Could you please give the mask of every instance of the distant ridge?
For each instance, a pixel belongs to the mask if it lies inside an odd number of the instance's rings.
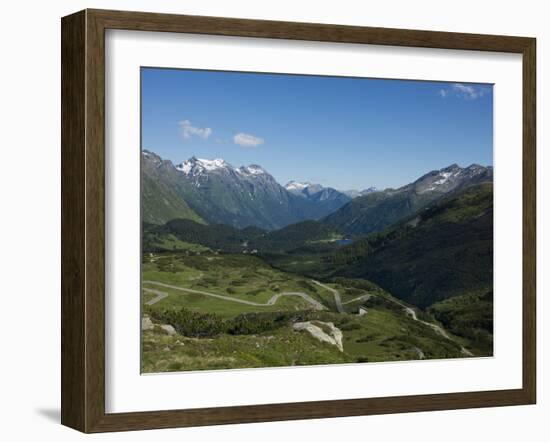
[[[493,168],[473,164],[465,168],[454,164],[447,167],[429,172],[411,183],[397,189],[387,189],[383,191],[370,192],[354,199],[343,207],[327,217],[322,221],[350,235],[364,235],[382,230],[386,227],[408,216],[444,196],[473,185],[493,181]]]

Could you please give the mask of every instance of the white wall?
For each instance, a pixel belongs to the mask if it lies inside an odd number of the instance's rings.
[[[187,0],[177,1],[53,0],[46,2],[21,0],[5,3],[2,8],[0,90],[1,127],[0,176],[1,201],[0,228],[0,335],[1,339],[0,386],[0,434],[4,440],[44,439],[61,441],[84,439],[83,435],[59,425],[60,366],[59,331],[60,289],[60,17],[86,7],[363,25],[533,36],[538,38],[539,252],[539,404],[535,406],[274,423],[103,435],[94,436],[95,440],[190,440],[261,440],[265,442],[305,438],[326,441],[347,437],[375,440],[463,441],[489,439],[503,441],[526,439],[534,441],[547,440],[550,429],[550,387],[545,373],[549,372],[550,347],[548,343],[550,328],[543,316],[550,306],[545,296],[550,290],[550,278],[542,271],[549,266],[549,231],[541,227],[550,223],[548,190],[550,178],[542,172],[550,167],[550,155],[542,147],[550,143],[550,129],[545,124],[550,118],[550,88],[543,78],[550,78],[550,31],[545,2],[526,0],[520,2],[463,0],[459,3],[428,1],[363,2],[346,0],[336,2],[302,1]]]

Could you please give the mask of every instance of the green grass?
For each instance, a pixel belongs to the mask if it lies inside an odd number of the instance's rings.
[[[232,317],[242,313],[251,313],[260,311],[264,312],[272,312],[284,310],[302,310],[310,308],[310,304],[298,297],[281,297],[273,306],[258,307],[210,297],[198,294],[186,293],[181,291],[149,284],[144,284],[144,287],[153,288],[169,294],[170,295],[152,306],[152,308],[173,308],[184,307],[190,310],[200,312],[208,312],[215,313],[223,317]],[[235,297],[242,300],[245,296]]]
[[[287,327],[261,336],[257,335],[233,336],[225,335],[212,339],[199,339],[185,338],[181,336],[169,336],[159,330],[143,332],[142,357],[142,372],[154,372],[243,368],[309,365],[352,362],[348,356],[338,351],[335,346],[323,345],[306,333],[297,333]]]
[[[375,282],[395,296],[422,308],[426,308],[435,303],[445,299],[483,289],[491,288],[493,277],[493,185],[487,184],[469,188],[459,195],[453,195],[426,209],[418,214],[419,221],[414,227],[408,223],[401,223],[342,248],[326,257],[327,265],[331,265],[335,275],[364,279]]]
[[[420,348],[428,359],[451,358],[460,357],[460,346],[455,343],[444,338],[428,327],[412,320],[404,315],[390,310],[371,308],[365,316],[350,318],[347,323],[342,325],[344,332],[344,347],[346,352],[358,358],[362,357],[371,362],[391,361],[417,359],[417,355],[411,350],[415,347]]]
[[[207,252],[212,251],[207,247],[203,246],[199,244],[190,243],[180,240],[173,235],[167,235],[159,238],[158,242],[156,244],[161,248],[167,250],[188,251],[196,253],[197,252]]]
[[[447,340],[426,325],[413,321],[388,293],[368,281],[349,280],[342,278],[325,284],[340,291],[343,303],[366,293],[372,294],[372,298],[344,305],[347,313],[337,314],[333,295],[329,290],[315,285],[308,278],[274,269],[257,257],[246,255],[216,255],[212,253],[190,256],[184,253],[163,253],[143,256],[143,281],[150,280],[263,303],[275,293],[285,291],[299,291],[309,294],[327,307],[326,311],[308,311],[307,318],[328,332],[325,322],[333,322],[343,333],[343,354],[334,346],[315,339],[306,332],[293,331],[290,318],[275,330],[243,335],[231,335],[226,332],[206,338],[191,338],[180,335],[169,336],[158,327],[143,333],[142,371],[147,372],[202,370],[343,363],[409,360],[419,358],[415,348],[420,348],[427,358],[447,358],[462,357],[459,345],[467,345],[467,341],[453,335],[453,341]],[[311,306],[300,297],[281,297],[275,305],[266,307],[252,306],[144,283],[142,286],[165,292],[170,295],[144,310],[148,312],[182,308],[199,313],[215,314],[226,322],[240,315],[256,313],[305,311]],[[355,315],[359,306],[364,306],[369,310],[366,316]],[[143,302],[155,296],[144,293]]]
[[[142,281],[156,281],[176,286],[203,291],[258,303],[266,303],[275,294],[285,292],[305,292],[322,303],[329,301],[326,291],[314,285],[306,278],[282,272],[266,265],[260,258],[248,255],[215,255],[187,256],[183,254],[162,253],[147,255],[142,266]],[[248,311],[261,309],[273,309],[269,307],[255,307],[207,297],[202,295],[188,294],[180,291],[158,286],[144,282],[144,286],[175,294],[160,302],[165,305],[172,304],[180,306],[189,306],[193,308],[203,308],[208,311],[213,308],[222,311],[228,310],[236,313]],[[283,296],[277,302],[273,308],[301,309],[311,305],[301,298],[293,296]]]
[[[432,305],[428,310],[430,314],[456,335],[466,338],[470,346],[479,352],[490,354],[493,350],[493,293],[491,289],[487,289],[450,298]]]

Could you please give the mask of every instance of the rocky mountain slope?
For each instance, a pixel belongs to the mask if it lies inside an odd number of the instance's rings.
[[[271,230],[308,219],[319,219],[331,213],[336,207],[320,194],[314,198],[305,198],[288,191],[275,180],[265,169],[257,165],[242,166],[237,168],[221,159],[210,160],[193,157],[176,166],[170,162],[149,151],[142,151],[142,193],[148,197],[143,199],[143,213],[147,214],[144,221],[160,224],[169,220],[170,216],[178,214],[175,218],[203,220],[210,224],[225,224],[239,228],[254,226]],[[164,210],[164,206],[173,206],[178,198],[191,212],[183,210]],[[165,213],[163,216],[152,216],[157,212]]]
[[[314,184],[307,182],[291,181],[285,185],[285,189],[291,193],[292,193],[316,204],[328,213],[332,213],[350,201],[351,197],[333,188],[323,186],[319,184]]]
[[[324,222],[349,235],[363,236],[371,233],[380,231],[392,224],[410,215],[447,195],[476,184],[492,182],[493,178],[493,168],[474,164],[464,169],[454,164],[448,167],[427,173],[412,183],[397,189],[388,189],[381,191],[371,192],[363,196],[357,197],[337,211],[325,218]]]

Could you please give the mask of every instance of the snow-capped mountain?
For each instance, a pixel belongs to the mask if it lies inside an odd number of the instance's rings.
[[[493,177],[493,167],[485,167],[477,164],[473,164],[467,167],[463,168],[454,163],[453,165],[437,170],[432,171],[421,177],[409,186],[412,186],[417,193],[422,194],[428,192],[446,193],[461,187],[474,184],[481,182],[492,181]]]
[[[308,182],[290,181],[284,186],[287,191],[307,200],[314,202],[324,207],[328,213],[335,211],[351,200],[350,197],[341,192],[329,187],[324,187],[319,184],[313,184]]]
[[[307,182],[290,181],[285,185],[285,189],[297,195],[305,197],[310,197],[315,194],[325,189],[329,189],[334,190],[336,189],[326,188],[319,184],[314,184]]]
[[[223,173],[229,173],[234,172],[243,175],[250,176],[268,174],[261,166],[253,164],[236,168],[224,160],[219,158],[211,160],[209,159],[201,159],[194,156],[189,159],[176,166],[176,169],[188,176],[198,176],[202,174],[207,174],[215,171]]]
[[[175,166],[169,161],[163,160],[153,152],[143,151],[142,160],[145,165],[142,170],[154,176],[175,192],[203,219],[210,223],[228,224],[239,228],[253,226],[269,229],[274,229],[307,219],[317,219],[325,216],[338,208],[324,201],[300,197],[288,191],[277,182],[274,177],[259,165],[253,164],[246,166],[236,167],[222,159],[203,159],[192,157]]]
[[[464,168],[454,164],[447,167],[429,172],[413,182],[397,189],[388,189],[381,191],[371,192],[355,198],[349,203],[328,216],[325,220],[328,224],[336,226],[348,234],[364,235],[379,231],[396,222],[411,215],[422,208],[450,194],[474,185],[493,182],[493,168],[473,164]]]
[[[236,169],[235,169],[237,173],[239,173],[243,175],[250,176],[269,175],[261,166],[253,164],[252,164],[248,166],[241,166],[240,168]]]
[[[230,164],[221,159],[216,159],[212,160],[204,159],[200,159],[193,157],[176,166],[176,169],[188,175],[196,176],[204,172],[231,168]]]
[[[227,224],[239,228],[254,226],[266,229],[277,229],[303,220],[323,218],[326,222],[350,234],[366,234],[383,229],[387,226],[450,193],[469,186],[493,181],[493,168],[474,164],[464,169],[455,164],[445,168],[427,173],[415,181],[400,188],[378,191],[374,188],[365,189],[355,198],[329,187],[307,182],[292,181],[282,187],[270,173],[260,166],[254,164],[236,167],[222,159],[201,159],[192,157],[176,166],[152,152],[142,151],[142,208],[143,220],[160,224],[176,217],[203,221],[209,224]]]
[[[378,191],[379,190],[375,187],[373,186],[363,190],[355,190],[355,189],[343,191],[341,192],[353,199],[362,196],[366,195],[366,194]]]
[[[307,182],[300,182],[292,180],[285,185],[285,187],[288,191],[301,193],[304,189],[307,189],[310,185],[311,187],[311,183]]]

